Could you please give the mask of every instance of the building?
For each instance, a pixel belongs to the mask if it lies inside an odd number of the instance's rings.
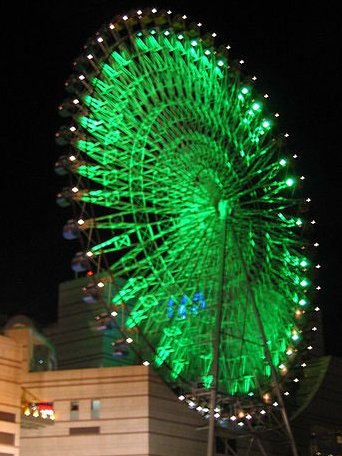
[[[182,453],[191,456],[205,453],[206,437],[205,423],[201,417],[179,403],[176,397],[169,389],[153,372],[151,368],[143,365],[55,370],[30,370],[35,366],[32,360],[35,356],[37,346],[41,346],[42,342],[32,324],[26,319],[19,317],[11,323],[0,337],[1,368],[0,385],[0,456],[14,456],[61,455],[67,452],[75,456],[137,455],[141,456],[162,455],[169,456]],[[33,404],[38,407],[37,417],[33,416],[34,411]],[[53,403],[53,415],[49,415],[49,407]]]

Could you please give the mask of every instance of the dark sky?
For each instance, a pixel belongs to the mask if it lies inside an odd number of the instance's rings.
[[[281,114],[280,123],[290,134],[289,146],[299,155],[298,168],[306,177],[307,194],[313,199],[310,215],[317,220],[314,237],[320,244],[318,256],[321,266],[318,281],[322,288],[316,300],[322,311],[326,354],[342,356],[342,345],[340,335],[342,331],[341,222],[341,95],[341,16],[335,2],[287,1],[268,2],[228,1],[222,6],[215,0],[201,6],[189,1],[147,2],[92,0],[36,0],[12,4],[2,18],[1,74],[3,81],[1,93],[2,119],[1,123],[2,191],[2,255],[1,270],[3,287],[0,302],[0,313],[9,316],[18,313],[24,313],[44,325],[56,319],[58,284],[73,277],[69,263],[76,248],[62,238],[61,231],[67,215],[55,202],[55,197],[61,186],[60,178],[54,173],[54,163],[62,151],[54,142],[54,135],[62,120],[57,113],[57,106],[65,98],[64,83],[72,70],[72,61],[81,53],[83,44],[103,24],[119,13],[127,13],[131,8],[164,7],[186,14],[195,21],[201,21],[206,29],[218,33],[218,42],[232,45],[232,57],[245,60],[244,73],[258,75],[257,90],[269,94],[271,106]]]

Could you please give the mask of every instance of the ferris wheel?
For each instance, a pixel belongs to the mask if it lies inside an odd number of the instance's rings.
[[[302,179],[294,170],[295,154],[288,153],[285,133],[278,133],[277,113],[272,114],[267,106],[267,96],[260,96],[255,89],[255,77],[243,76],[240,63],[230,57],[229,46],[215,44],[215,33],[202,31],[202,23],[193,23],[184,15],[152,9],[117,16],[88,40],[83,54],[74,62],[74,71],[66,83],[68,98],[59,108],[60,114],[72,120],[57,132],[56,141],[69,149],[56,162],[56,172],[71,175],[71,184],[59,193],[57,201],[61,206],[73,205],[78,215],[64,226],[65,239],[81,238],[84,248],[72,260],[75,272],[91,272],[94,282],[84,291],[89,302],[118,277],[122,282],[121,288],[106,296],[105,309],[110,320],[115,319],[116,310],[125,306],[126,318],[121,330],[146,365],[151,364],[189,406],[208,418],[212,436],[214,426],[219,425],[243,433],[282,423],[295,455],[296,451],[285,403],[300,364],[313,287],[311,244],[303,237],[310,222],[304,219],[309,201],[302,196]]]

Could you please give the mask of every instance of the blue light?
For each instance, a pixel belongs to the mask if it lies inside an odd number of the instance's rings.
[[[181,316],[183,318],[187,317],[186,316],[186,306],[183,304],[182,303],[179,307],[178,313],[180,317]]]

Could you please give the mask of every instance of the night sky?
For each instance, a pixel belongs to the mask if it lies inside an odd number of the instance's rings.
[[[81,52],[86,41],[102,24],[110,21],[116,14],[128,12],[131,8],[162,7],[187,14],[191,21],[201,21],[205,30],[218,33],[217,43],[231,44],[233,58],[245,60],[242,72],[258,76],[256,87],[259,93],[269,93],[268,104],[274,112],[280,112],[280,128],[290,133],[289,148],[299,155],[297,171],[306,177],[305,188],[312,201],[310,217],[316,220],[313,241],[319,241],[318,262],[322,265],[317,282],[322,288],[315,300],[322,310],[326,354],[342,356],[342,277],[340,265],[342,228],[341,223],[341,75],[341,17],[336,2],[323,2],[299,1],[255,2],[227,1],[223,7],[215,0],[201,6],[189,1],[147,2],[92,0],[36,0],[12,4],[2,18],[1,32],[2,88],[1,154],[2,160],[2,230],[1,267],[2,285],[0,307],[3,320],[16,313],[24,313],[43,326],[56,320],[59,283],[73,278],[70,263],[76,248],[62,237],[62,228],[69,215],[55,203],[57,193],[63,184],[54,171],[54,164],[63,150],[54,142],[54,134],[63,121],[57,113],[58,106],[65,97],[64,82],[72,71],[72,62]]]

